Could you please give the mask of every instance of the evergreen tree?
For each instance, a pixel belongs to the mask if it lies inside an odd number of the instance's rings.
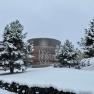
[[[23,39],[25,38],[25,34],[22,33],[23,29],[23,27],[17,19],[16,21],[12,22],[8,25],[5,27],[4,32],[3,41],[4,47],[4,51],[2,53],[2,60],[4,61],[3,64],[6,69],[8,67],[10,71],[10,73],[13,73],[14,72],[14,68],[22,69],[21,68],[23,64],[24,66],[24,62],[23,59],[25,55],[24,53],[25,49],[24,43]]]
[[[78,69],[80,69],[82,67],[81,60],[85,58],[84,57],[83,51],[82,53],[79,49],[75,49],[76,55],[74,62],[75,67],[74,65],[74,67]]]
[[[60,63],[64,66],[69,66],[69,67],[73,65],[74,63],[74,61],[76,57],[76,53],[73,45],[72,44],[69,40],[66,40],[63,46],[61,47],[59,56],[58,57]]]
[[[84,52],[86,57],[94,57],[94,18],[90,23],[90,27],[87,29],[85,29],[85,34],[84,38],[81,38],[81,42],[79,43],[81,47],[82,46],[84,50]]]

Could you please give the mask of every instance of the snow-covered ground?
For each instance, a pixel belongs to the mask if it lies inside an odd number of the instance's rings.
[[[7,90],[0,89],[0,94],[15,94],[15,93],[7,91]]]
[[[60,68],[46,67],[48,68],[32,68],[28,70],[24,73],[13,74],[11,75],[0,75],[0,80],[3,80],[7,82],[11,82],[14,81],[21,84],[25,84],[31,86],[47,87],[50,87],[51,86],[58,89],[59,90],[65,90],[77,92],[77,94],[94,94],[94,71],[77,70],[76,69]],[[2,72],[0,73],[1,74],[2,74]],[[87,92],[89,93],[86,93]]]

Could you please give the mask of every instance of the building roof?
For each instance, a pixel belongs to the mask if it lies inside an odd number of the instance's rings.
[[[50,45],[54,46],[62,44],[61,43],[59,40],[51,38],[31,38],[33,39],[29,39],[28,42],[32,44],[37,46],[38,45],[42,45],[45,46]]]

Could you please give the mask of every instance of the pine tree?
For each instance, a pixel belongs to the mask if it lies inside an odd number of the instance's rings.
[[[84,38],[81,38],[81,42],[79,43],[81,47],[82,46],[83,47],[85,55],[87,56],[85,57],[94,57],[94,18],[90,23],[90,27],[87,29],[85,29],[85,34]]]
[[[61,47],[59,56],[58,57],[60,63],[64,66],[69,66],[69,67],[73,65],[74,64],[73,60],[74,61],[76,57],[76,53],[74,47],[70,41],[68,40],[67,39],[62,47]]]
[[[12,22],[8,25],[7,24],[4,30],[3,42],[4,46],[4,51],[2,53],[2,60],[4,61],[3,64],[6,69],[8,67],[10,71],[10,73],[13,73],[14,72],[14,68],[22,69],[21,68],[21,66],[24,65],[23,57],[25,56],[24,53],[24,49],[25,51],[24,47],[25,48],[23,39],[26,38],[24,36],[26,35],[22,33],[23,29],[23,27],[17,19],[16,21]]]

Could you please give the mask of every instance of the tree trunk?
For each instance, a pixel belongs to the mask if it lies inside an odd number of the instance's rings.
[[[13,74],[14,72],[14,66],[12,60],[10,63],[9,69],[10,67],[10,73]]]
[[[10,67],[10,73],[13,74],[14,72],[14,68],[12,67]]]

